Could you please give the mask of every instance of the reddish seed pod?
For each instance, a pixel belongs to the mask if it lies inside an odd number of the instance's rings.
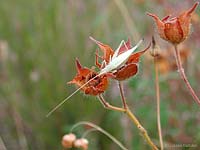
[[[108,85],[108,80],[106,75],[98,76],[98,73],[93,70],[86,67],[83,67],[80,63],[78,59],[77,58],[75,64],[76,62],[77,73],[75,77],[70,81],[69,80],[68,84],[74,84],[80,88],[82,86],[83,86],[80,90],[81,90],[86,94],[95,96],[100,94],[103,93],[107,89]],[[89,81],[90,81],[87,85],[86,83]],[[83,85],[85,84],[86,84],[84,87]],[[92,80],[90,79],[95,78]],[[93,77],[97,76],[96,77],[96,78]]]
[[[165,17],[163,18],[165,19],[160,20],[157,15],[149,13],[146,14],[150,16],[155,20],[159,35],[160,35],[160,37],[176,45],[182,42],[186,39],[189,34],[190,30],[190,26],[192,14],[198,6],[199,2],[196,2],[191,8],[185,11],[178,16],[173,18],[170,18],[170,15]]]
[[[71,134],[67,134],[63,136],[62,141],[62,146],[65,148],[72,148],[73,146],[74,141],[75,143],[76,137],[73,133],[69,133]]]
[[[77,139],[74,143],[74,147],[79,148],[81,148],[83,150],[88,150],[88,145],[89,143],[87,139],[83,138],[79,139]]]
[[[115,72],[110,72],[107,76],[117,80],[120,81],[126,80],[127,79],[131,77],[136,75],[138,71],[139,61],[140,57],[149,49],[150,45],[149,43],[149,46],[143,50],[132,54],[130,56],[124,65],[123,65],[119,68],[114,71]],[[110,62],[110,58],[112,58],[115,52],[112,48],[107,45],[102,43],[98,41],[93,38],[91,38],[99,47],[102,51],[103,52],[103,56],[99,56],[97,52],[96,57],[96,66],[100,68],[102,70],[105,66],[101,64],[98,62],[98,58],[101,58],[103,63],[106,62],[108,65]],[[117,56],[118,56],[124,53],[133,48],[129,39],[128,40],[128,41],[123,44],[119,47],[119,52],[118,50]],[[104,66],[104,67],[102,68],[101,66]]]

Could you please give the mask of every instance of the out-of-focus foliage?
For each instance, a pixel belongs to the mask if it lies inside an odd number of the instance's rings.
[[[95,1],[90,0],[86,1],[78,0],[34,0],[30,1],[24,0],[9,0],[5,1],[1,0],[0,3],[0,134],[1,138],[8,150],[14,150],[18,149],[27,150],[61,149],[61,139],[64,134],[70,131],[71,127],[79,121],[86,120],[97,124],[112,134],[129,148],[133,147],[138,150],[150,148],[144,142],[134,125],[122,114],[103,109],[99,101],[94,97],[85,96],[81,93],[78,93],[48,118],[44,117],[48,112],[65,97],[75,90],[75,87],[65,85],[76,74],[74,61],[77,56],[82,63],[88,66],[94,66],[94,56],[97,46],[87,38],[91,35],[104,43],[107,43],[115,49],[121,40],[129,37],[133,40],[134,36],[128,27],[119,8],[114,1],[99,0]],[[199,132],[200,128],[200,112],[198,107],[193,101],[185,86],[179,77],[176,71],[169,71],[161,76],[161,122],[163,130],[163,139],[166,144],[175,143],[200,145],[200,136]],[[140,71],[137,76],[125,82],[125,91],[128,103],[133,111],[147,130],[154,141],[158,144],[158,136],[156,122],[156,108],[154,84],[153,62],[148,53],[143,57],[140,67]],[[169,13],[176,13],[186,8],[189,8],[193,3],[189,0],[184,2],[155,0],[151,1],[136,0],[123,1],[135,26],[133,27],[138,33],[140,38],[145,37],[145,44],[149,43],[154,30],[153,22],[145,13],[147,10],[155,13],[161,17]],[[200,22],[199,15],[200,9],[198,8],[193,18],[193,27],[189,39],[184,43],[190,50],[187,61],[185,61],[186,73],[199,97],[200,89],[200,65],[200,55],[199,46]],[[119,148],[107,138],[99,133],[92,133],[88,136],[90,149],[95,150],[110,150]],[[114,81],[106,94],[107,100],[111,103],[117,105],[121,105],[118,93],[118,89]],[[172,45],[161,40],[157,37],[156,39],[159,43],[162,50],[165,51]],[[77,134],[81,135],[85,130],[77,130]]]

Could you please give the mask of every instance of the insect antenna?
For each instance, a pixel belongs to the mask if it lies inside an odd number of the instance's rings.
[[[74,95],[82,88],[88,84],[90,82],[101,75],[103,74],[99,74],[89,80],[84,84],[72,93],[58,104],[52,109],[50,109],[52,110],[48,112],[46,116],[47,117],[48,117],[54,112],[62,105]]]

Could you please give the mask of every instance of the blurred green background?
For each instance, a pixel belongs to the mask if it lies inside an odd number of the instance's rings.
[[[168,1],[156,0],[152,1],[134,0],[127,0],[127,1],[115,0],[109,1],[105,0],[89,1],[75,0],[34,0],[30,1],[24,0],[0,0],[0,136],[0,140],[8,150],[55,150],[62,149],[61,142],[62,136],[70,131],[71,127],[78,122],[85,120],[90,121],[100,126],[113,135],[125,145],[128,149],[141,150],[150,149],[139,134],[137,128],[122,114],[104,109],[96,97],[87,96],[79,92],[63,105],[54,113],[46,119],[45,115],[57,104],[75,90],[74,86],[65,85],[71,80],[76,73],[74,61],[77,56],[83,65],[90,67],[94,66],[94,55],[97,47],[89,38],[90,35],[115,49],[122,39],[131,38],[133,44],[139,39],[145,37],[145,44],[141,47],[144,48],[151,39],[154,33],[160,46],[163,51],[172,45],[159,39],[155,31],[152,19],[145,14],[147,11],[157,13],[159,17],[164,17],[166,13],[176,14],[185,9],[189,8],[196,1]],[[180,79],[177,71],[169,71],[160,76],[161,94],[161,121],[163,132],[163,137],[165,144],[194,144],[196,147],[180,148],[181,149],[200,149],[200,110],[188,92],[184,84]],[[159,144],[156,120],[156,105],[154,85],[154,72],[153,63],[148,52],[140,61],[140,70],[136,77],[130,79],[124,83],[128,104],[144,126],[155,143]],[[200,98],[200,47],[200,27],[199,19],[200,9],[199,7],[194,15],[192,29],[190,37],[183,43],[189,48],[190,54],[187,55],[187,60],[184,64],[188,78]],[[89,145],[89,149],[94,150],[114,150],[121,149],[105,136],[100,133],[95,132],[88,135]],[[115,105],[121,105],[117,84],[112,80],[108,91],[105,94],[108,101]],[[79,138],[86,129],[80,128],[75,131]]]

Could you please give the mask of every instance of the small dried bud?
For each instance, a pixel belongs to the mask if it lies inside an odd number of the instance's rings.
[[[161,38],[170,42],[173,44],[178,44],[184,41],[187,37],[189,35],[191,18],[192,13],[194,12],[197,7],[199,3],[200,2],[196,2],[190,9],[185,11],[178,16],[173,18],[170,18],[170,15],[165,17],[161,20],[154,14],[148,13],[148,15],[152,17],[155,21],[157,26],[158,32]]]
[[[156,44],[154,36],[152,38],[152,49],[150,51],[151,56],[154,57],[158,57],[160,54],[160,47]]]
[[[83,149],[84,150],[88,150],[88,143],[89,143],[87,139],[83,138],[79,139],[77,139],[74,143],[74,147]]]
[[[68,134],[67,134],[63,136],[62,140],[62,144],[64,148],[72,148],[73,146],[74,141],[76,140],[76,136],[72,133]]]

